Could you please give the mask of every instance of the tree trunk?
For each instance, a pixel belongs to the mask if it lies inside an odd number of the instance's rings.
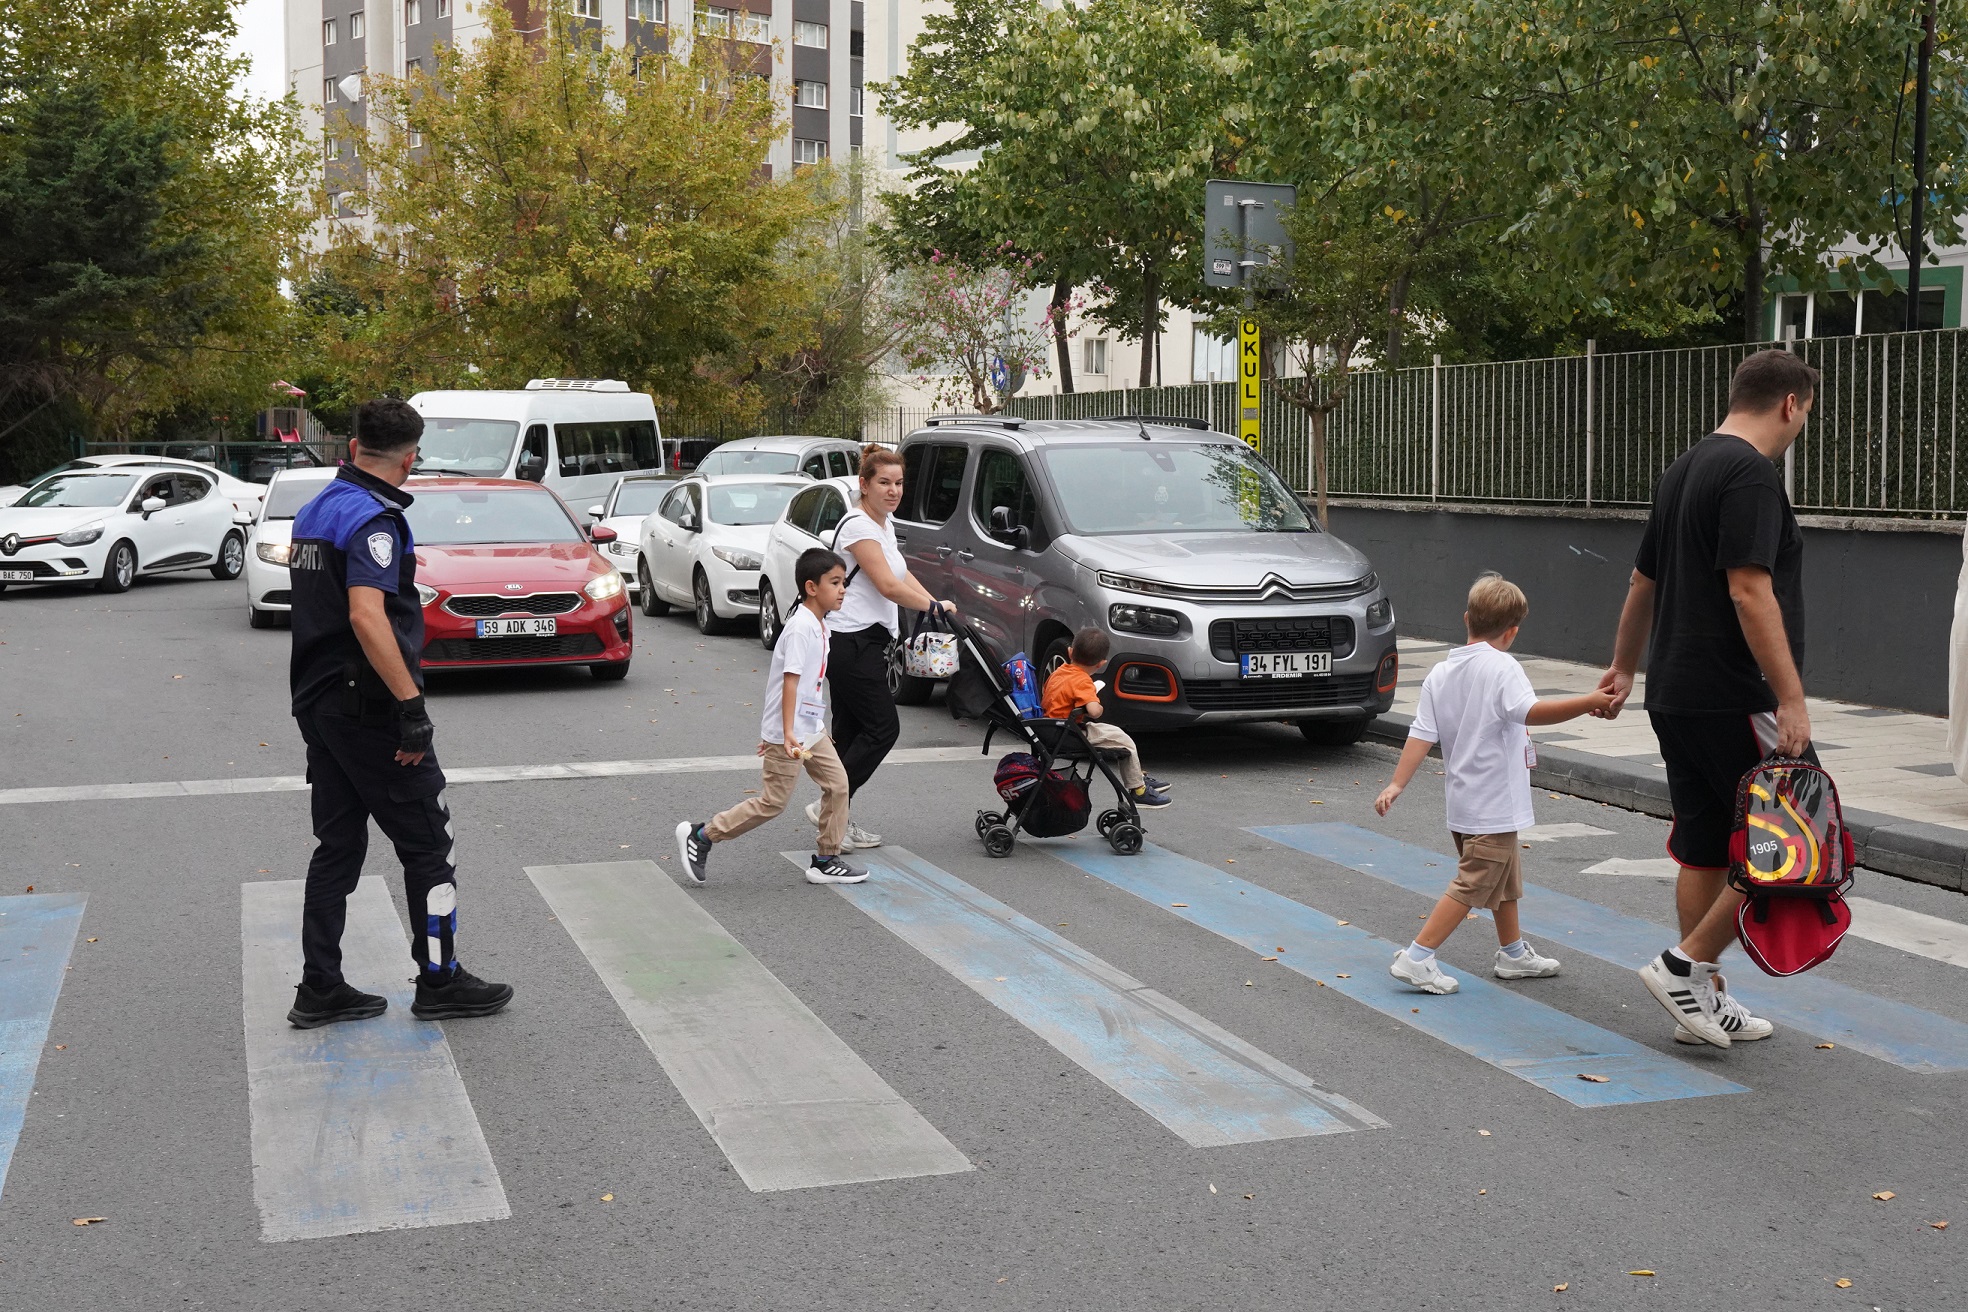
[[[1390,371],[1399,367],[1404,343],[1405,305],[1411,286],[1412,270],[1405,267],[1394,280],[1390,291],[1384,367]]]
[[[1138,386],[1145,389],[1153,385],[1153,369],[1159,312],[1159,282],[1157,266],[1150,262],[1144,270],[1141,333],[1141,358]]]
[[[1064,276],[1055,281],[1049,312],[1055,340],[1062,394],[1074,394],[1074,383],[1067,323],[1067,310],[1071,289],[1070,281]]]
[[[1316,407],[1307,411],[1311,435],[1311,454],[1313,469],[1313,481],[1316,499],[1316,518],[1322,531],[1329,531],[1328,512],[1328,481],[1326,436],[1328,411],[1325,407]]]
[[[1763,212],[1755,199],[1753,181],[1746,180],[1744,185],[1745,209],[1745,254],[1742,293],[1742,305],[1744,316],[1744,340],[1752,344],[1765,340],[1762,327],[1763,307],[1764,262],[1762,244]]]

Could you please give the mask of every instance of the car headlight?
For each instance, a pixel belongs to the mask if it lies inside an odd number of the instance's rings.
[[[1168,590],[1165,585],[1151,581],[1099,570],[1096,576],[1099,584],[1104,587],[1115,590],[1153,595],[1160,594]]]
[[[1109,625],[1117,631],[1148,634],[1158,636],[1175,636],[1181,631],[1183,617],[1175,612],[1150,607],[1127,604],[1116,604],[1109,607]]]
[[[290,564],[291,550],[291,543],[279,543],[259,542],[255,549],[259,558],[268,563],[283,566]]]
[[[634,541],[623,539],[618,539],[608,544],[607,550],[612,554],[628,557],[637,554],[638,544]]]
[[[95,542],[103,536],[104,525],[100,520],[63,532],[57,536],[57,542],[66,546],[79,546]]]
[[[761,568],[763,558],[757,553],[733,547],[723,546],[713,546],[712,551],[713,555],[739,571],[755,571]]]
[[[1394,620],[1391,598],[1383,597],[1367,607],[1365,621],[1369,629],[1379,629],[1385,627]]]
[[[439,596],[438,590],[423,583],[418,583],[415,585],[421,606],[428,607],[436,602]]]
[[[606,574],[596,576],[583,588],[586,595],[596,601],[606,600],[619,595],[625,590],[620,574],[612,570]]]

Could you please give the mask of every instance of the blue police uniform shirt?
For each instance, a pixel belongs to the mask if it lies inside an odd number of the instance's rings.
[[[369,586],[384,593],[384,608],[406,665],[420,690],[423,685],[420,655],[424,640],[423,612],[415,588],[414,540],[404,510],[415,498],[352,465],[342,465],[327,486],[301,509],[294,521],[290,553],[292,650],[289,673],[293,714],[302,714],[331,692],[342,692],[345,706],[357,707],[357,699],[395,700],[362,651],[350,619],[348,588]]]

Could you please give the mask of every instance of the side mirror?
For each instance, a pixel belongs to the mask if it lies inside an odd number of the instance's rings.
[[[542,480],[546,463],[544,457],[536,453],[529,452],[523,454],[519,460],[515,472],[520,479],[537,482]]]
[[[140,504],[140,509],[143,517],[147,519],[150,515],[166,508],[167,504],[164,498],[153,496],[144,499]]]
[[[1029,531],[1018,524],[1014,510],[1008,506],[993,507],[990,513],[990,532],[993,537],[1023,549],[1029,545]]]
[[[698,532],[701,528],[700,521],[695,514],[687,513],[678,521],[681,528],[689,532]]]
[[[596,520],[599,520],[604,517],[604,505],[597,504],[589,507],[586,512],[589,517]]]
[[[590,541],[596,544],[603,544],[616,541],[619,536],[615,530],[604,525],[598,524],[590,527],[588,534]]]

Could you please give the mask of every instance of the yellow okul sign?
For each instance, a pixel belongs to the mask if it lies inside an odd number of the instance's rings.
[[[1253,317],[1244,316],[1239,323],[1239,435],[1254,451],[1260,446],[1260,339],[1258,323]]]

